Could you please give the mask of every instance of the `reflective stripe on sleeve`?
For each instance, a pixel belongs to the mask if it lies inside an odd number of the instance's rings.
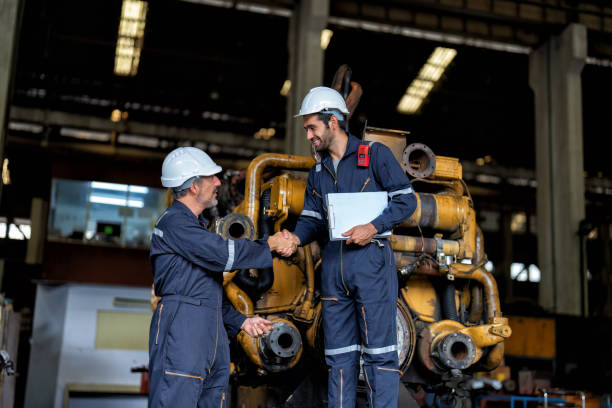
[[[304,210],[303,210],[300,215],[307,216],[319,219],[320,220],[322,220],[322,217],[320,213],[314,211]]]
[[[404,189],[395,191],[388,193],[388,195],[391,199],[392,198],[397,195],[404,194],[409,194],[414,192],[415,191],[411,188],[413,187],[411,187]]]
[[[327,356],[342,354],[355,351],[359,351],[361,350],[361,346],[356,344],[344,347],[335,349],[325,349],[325,355],[329,355]]]
[[[163,238],[163,231],[157,228],[154,228],[153,233],[158,236],[162,238]]]
[[[372,355],[381,354],[389,352],[396,351],[397,349],[397,345],[390,345],[392,346],[388,346],[379,348],[368,348],[364,347],[364,353],[370,354]]]
[[[231,271],[234,261],[234,254],[235,248],[234,246],[235,244],[233,240],[230,239],[226,242],[228,242],[228,258],[224,271]]]

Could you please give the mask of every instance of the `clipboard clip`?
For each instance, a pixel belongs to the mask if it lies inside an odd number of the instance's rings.
[[[380,242],[382,241],[378,239],[373,239],[372,238],[371,243],[375,243],[377,244],[379,248],[384,248],[384,243]]]

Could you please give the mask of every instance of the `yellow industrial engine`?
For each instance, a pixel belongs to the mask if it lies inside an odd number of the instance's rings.
[[[397,327],[400,368],[410,384],[427,383],[433,378],[493,369],[499,365],[503,357],[504,341],[512,333],[507,321],[501,314],[497,285],[493,277],[484,267],[486,262],[481,231],[477,225],[471,197],[463,180],[461,163],[455,158],[436,156],[427,146],[417,143],[405,146],[407,135],[403,132],[368,127],[365,140],[377,141],[388,145],[411,178],[418,202],[416,213],[396,227],[390,240],[394,251],[400,282],[397,304]],[[241,347],[261,375],[289,370],[297,364],[306,349],[322,354],[321,306],[316,282],[321,262],[319,245],[313,243],[302,248],[290,259],[275,258],[272,270],[254,270],[226,273],[224,283],[227,296],[237,309],[247,315],[259,314],[273,321],[276,330],[261,339],[253,339],[241,332],[238,339]],[[233,212],[216,223],[217,232],[227,238],[257,238],[291,225],[303,208],[306,172],[314,165],[313,158],[279,154],[264,154],[253,160],[246,173],[245,199]],[[265,181],[263,175],[271,169],[282,170],[279,174]]]
[[[399,359],[404,383],[414,385],[444,384],[449,378],[459,378],[474,372],[494,369],[503,360],[504,340],[512,334],[507,319],[502,317],[496,281],[484,267],[487,262],[481,230],[477,225],[471,196],[462,178],[462,166],[457,158],[436,156],[427,145],[416,143],[406,145],[409,135],[405,132],[367,127],[364,139],[388,145],[411,179],[418,203],[415,213],[396,227],[390,240],[394,252],[400,285],[397,302],[397,335]],[[318,285],[321,261],[319,244],[313,243],[302,248],[291,258],[274,258],[273,269],[235,271],[225,274],[224,283],[226,294],[237,310],[247,315],[257,314],[272,320],[276,330],[260,339],[252,339],[243,332],[237,338],[246,358],[235,366],[236,374],[246,378],[250,372],[271,381],[283,372],[286,379],[302,359],[323,361],[320,294]],[[307,172],[315,163],[311,157],[278,154],[263,154],[254,159],[247,169],[244,201],[230,214],[216,222],[216,231],[224,237],[257,239],[285,228],[291,230],[302,209]]]

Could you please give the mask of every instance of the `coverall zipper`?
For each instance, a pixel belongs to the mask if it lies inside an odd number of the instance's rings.
[[[360,192],[364,192],[363,191],[368,183],[369,183],[370,179],[369,176],[364,183],[360,191]]]
[[[220,311],[219,311],[221,295],[218,298],[218,305],[216,311],[216,336],[214,353],[212,361],[208,371],[210,375],[211,370],[214,365],[214,364],[216,357],[217,347],[218,343],[219,325],[219,315]]]
[[[158,340],[159,332],[160,328],[161,318],[163,307],[164,306],[163,303],[160,305],[160,309],[158,315],[158,325],[157,329],[156,336],[155,344],[158,344]]]
[[[343,253],[342,249],[344,241],[340,241],[340,271],[342,284],[345,290],[347,295],[351,294],[350,293],[346,286],[343,276]]]
[[[343,258],[342,249],[343,241],[340,241],[340,271],[342,284],[348,296],[350,294],[349,290],[348,290],[344,281],[343,272]],[[323,164],[325,168],[330,174],[333,177],[336,189],[336,192],[338,192],[338,187],[337,178],[335,173],[331,171],[327,165]],[[339,162],[338,165],[339,167]]]
[[[336,191],[337,189],[337,178],[335,173],[331,171],[327,165],[323,164],[323,165],[333,178],[334,179],[334,183],[336,186]]]
[[[225,397],[225,393],[222,393],[221,401],[220,406],[220,408],[223,408],[224,404]]]

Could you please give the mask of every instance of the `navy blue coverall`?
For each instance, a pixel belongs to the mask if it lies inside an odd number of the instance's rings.
[[[353,408],[356,403],[356,388],[359,375],[360,355],[363,359],[364,375],[370,407],[383,408],[397,407],[397,403],[400,372],[398,365],[396,323],[396,304],[398,293],[397,273],[392,249],[389,240],[380,240],[382,247],[375,242],[364,246],[348,245],[343,241],[330,241],[325,244],[322,254],[322,307],[326,363],[330,368],[328,384],[328,407]],[[372,143],[370,164],[368,168],[357,167],[357,151],[361,140],[349,135],[346,150],[335,172],[331,157],[327,154],[309,172],[303,210],[299,218],[294,232],[304,245],[319,237],[328,237],[326,193],[339,193],[386,191],[390,199],[388,206],[381,215],[371,222],[381,234],[412,215],[416,207],[416,199],[409,180],[390,150],[384,144]]]
[[[153,270],[155,294],[162,297],[151,320],[149,343],[149,357],[150,383],[149,408],[166,407],[225,407],[230,371],[229,345],[228,334],[235,337],[246,317],[234,309],[223,293],[222,272],[238,269],[272,267],[272,258],[268,244],[262,241],[236,240],[225,240],[220,236],[206,229],[207,222],[202,216],[196,217],[183,203],[176,201],[160,216],[154,229],[150,249],[150,259]]]

